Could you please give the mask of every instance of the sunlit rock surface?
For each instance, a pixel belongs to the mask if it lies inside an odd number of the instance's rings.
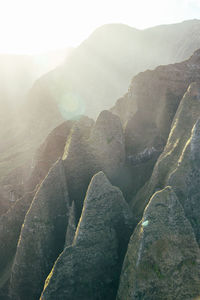
[[[151,300],[180,300],[184,299],[186,300],[197,299],[200,294],[200,251],[193,231],[191,225],[185,216],[183,209],[171,187],[166,187],[165,189],[154,194],[144,212],[143,217],[134,232],[130,240],[121,275],[118,293],[117,300],[134,300],[138,299]]]
[[[199,118],[192,130],[191,137],[188,141],[178,161],[176,168],[170,173],[168,178],[167,183],[171,185],[179,198],[181,203],[183,206],[186,216],[189,220],[192,226],[198,243],[200,244],[200,186],[199,188],[200,180],[200,120]]]
[[[198,83],[192,83],[183,97],[178,108],[171,126],[171,130],[164,150],[158,159],[154,168],[151,178],[132,200],[133,209],[136,213],[135,218],[136,218],[136,222],[139,221],[143,211],[150,198],[155,191],[164,188],[166,184],[169,184],[168,180],[171,175],[182,162],[182,156],[186,146],[191,136],[191,132],[194,126],[200,115],[200,98],[199,94],[200,84]],[[184,171],[182,175],[180,173],[181,178],[186,178],[189,174],[196,173],[196,180],[198,180],[198,160],[196,156],[192,163],[191,159],[186,159],[188,166]],[[186,189],[188,193],[191,188],[196,189],[195,193],[198,194],[199,190],[197,185],[194,180],[185,184],[182,194],[186,196]],[[176,191],[176,183],[171,180],[170,183]],[[182,196],[181,195],[180,200],[181,202]]]
[[[115,298],[117,290],[120,268],[122,261],[132,229],[132,214],[119,189],[111,185],[103,172],[99,172],[92,179],[88,189],[84,203],[82,214],[79,222],[74,240],[71,247],[67,247],[59,257],[54,266],[46,281],[44,290],[40,299],[69,299],[73,300],[82,299],[86,300],[105,299],[111,300]]]

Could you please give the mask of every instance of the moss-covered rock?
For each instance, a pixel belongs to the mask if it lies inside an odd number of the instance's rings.
[[[200,294],[200,251],[191,226],[185,215],[182,207],[173,191],[170,187],[166,187],[165,189],[154,194],[144,212],[143,218],[135,230],[130,240],[121,275],[118,293],[117,300],[134,300],[138,299],[149,300],[180,300],[184,299],[187,300],[196,299]]]
[[[88,189],[84,203],[82,214],[80,219],[72,246],[65,248],[63,252],[59,257],[47,279],[41,299],[69,299],[74,300],[81,299],[86,300],[105,299],[110,300],[115,299],[122,260],[126,250],[127,245],[132,229],[132,217],[129,208],[122,195],[119,189],[111,185],[103,172],[99,172],[92,179]]]

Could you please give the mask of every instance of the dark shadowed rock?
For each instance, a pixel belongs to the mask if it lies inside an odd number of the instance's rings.
[[[63,249],[65,241],[65,233],[67,224],[68,204],[68,195],[62,159],[54,165],[41,185],[35,196],[30,208],[25,218],[22,228],[12,269],[10,288],[10,295],[11,299],[21,300],[38,299],[41,292],[46,277],[50,271],[56,258]]]
[[[92,179],[88,189],[84,203],[82,214],[80,219],[72,246],[65,248],[63,252],[59,257],[54,266],[46,281],[43,293],[40,299],[67,299],[74,300],[81,299],[86,300],[105,299],[110,300],[115,299],[122,260],[126,250],[126,246],[132,229],[132,217],[129,208],[122,195],[119,189],[111,185],[103,172],[99,172]]]
[[[170,187],[166,187],[165,189],[154,194],[144,212],[143,219],[138,225],[131,238],[123,266],[118,293],[117,300],[134,300],[138,299],[151,300],[186,300],[197,299],[200,294],[200,251],[191,226],[185,215],[182,207],[173,191]]]

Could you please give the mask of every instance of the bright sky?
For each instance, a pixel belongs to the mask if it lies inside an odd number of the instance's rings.
[[[160,24],[176,23],[188,19],[200,18],[200,0],[0,0],[0,53],[36,53],[49,51],[78,45],[94,30],[98,27],[106,23],[123,23],[138,28],[145,28]]]

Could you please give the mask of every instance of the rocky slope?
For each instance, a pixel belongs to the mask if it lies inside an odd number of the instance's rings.
[[[150,300],[173,299],[182,299],[191,300],[199,297],[200,275],[199,269],[200,259],[199,245],[200,239],[199,207],[200,121],[200,49],[188,60],[177,64],[159,67],[154,70],[141,73],[134,78],[127,94],[118,101],[111,111],[102,111],[95,122],[86,116],[76,121],[66,122],[53,131],[40,148],[34,165],[35,167],[28,179],[27,191],[36,187],[32,194],[26,194],[11,207],[8,212],[0,217],[0,238],[2,242],[0,249],[0,298],[7,300],[58,299],[146,299]]]

